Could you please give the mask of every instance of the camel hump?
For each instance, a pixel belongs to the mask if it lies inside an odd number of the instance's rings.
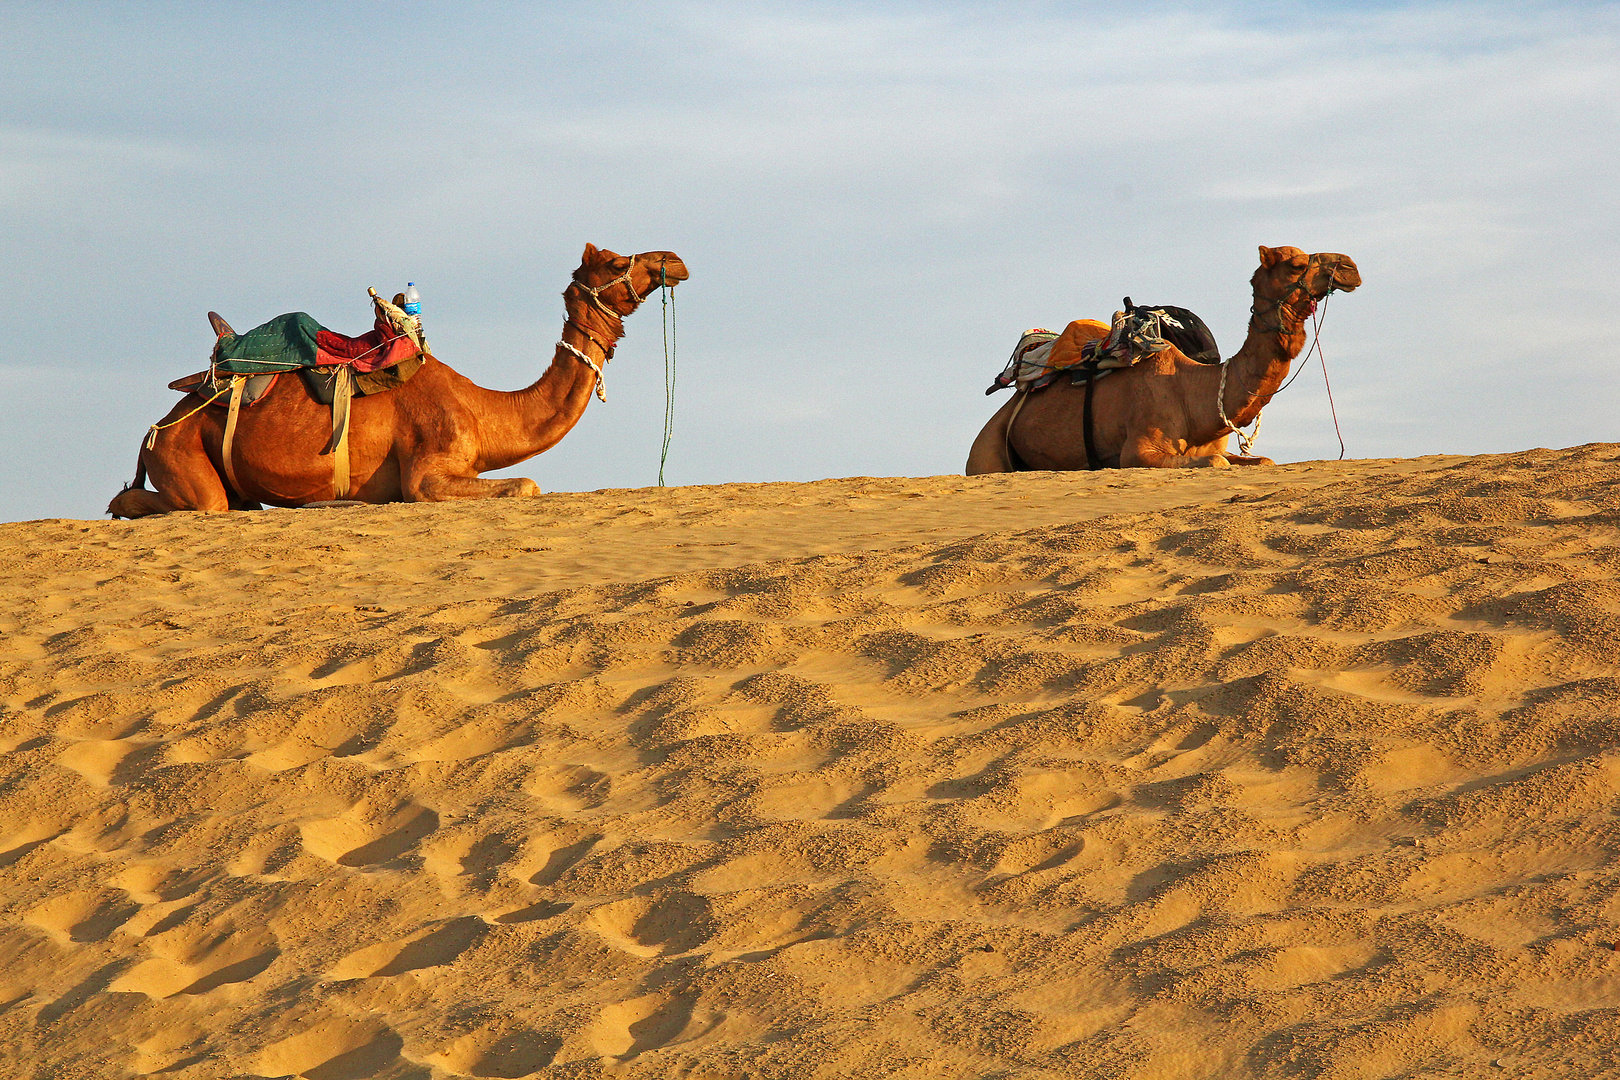
[[[234,336],[234,332],[230,325],[220,316],[216,312],[210,311],[207,314],[211,326],[217,337]]]

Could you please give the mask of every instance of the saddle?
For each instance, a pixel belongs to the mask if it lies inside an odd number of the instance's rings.
[[[202,397],[204,407],[225,408],[228,412],[221,455],[230,485],[240,497],[243,493],[234,472],[234,436],[239,410],[261,402],[282,375],[297,370],[315,400],[332,407],[332,436],[322,455],[332,455],[336,498],[346,498],[349,485],[348,425],[351,398],[395,390],[416,374],[430,354],[418,320],[403,312],[404,295],[397,295],[391,304],[370,288],[376,316],[373,331],[353,338],[327,329],[303,312],[285,314],[239,336],[218,313],[207,313],[217,337],[209,369],[170,382],[169,388]],[[154,424],[148,443],[154,441],[158,427]]]
[[[1206,324],[1194,312],[1175,306],[1138,306],[1126,296],[1123,311],[1115,313],[1111,326],[1094,320],[1074,320],[1060,334],[1040,328],[1025,331],[1002,371],[986,391],[987,395],[1012,386],[1027,393],[1043,388],[1068,373],[1076,385],[1095,381],[1116,370],[1131,367],[1143,359],[1173,346],[1195,363],[1214,364],[1221,362],[1218,347]]]

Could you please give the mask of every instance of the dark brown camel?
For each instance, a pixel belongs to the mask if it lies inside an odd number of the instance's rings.
[[[480,479],[480,473],[517,464],[552,447],[577,424],[624,328],[622,321],[665,281],[673,285],[689,276],[677,255],[661,250],[626,257],[587,244],[579,269],[563,294],[567,318],[551,364],[532,386],[508,393],[481,388],[430,355],[415,376],[397,390],[353,399],[349,443],[351,480],[346,490],[335,491],[332,456],[321,454],[333,432],[330,408],[314,399],[301,377],[282,376],[262,401],[241,410],[233,443],[233,464],[241,491],[231,491],[220,457],[227,411],[210,407],[157,432],[153,448],[141,450],[140,465],[157,490],[134,486],[112,499],[108,513],[131,518],[179,510],[220,511],[260,504],[294,507],[338,498],[374,503],[533,496],[540,491],[531,479]],[[165,417],[165,424],[196,408],[202,399],[189,394]]]
[[[1198,364],[1173,347],[1098,381],[1093,388],[1094,441],[1100,465],[1118,467],[1218,467],[1272,463],[1271,459],[1228,453],[1224,447],[1231,432],[1252,422],[1280,387],[1305,342],[1304,319],[1330,291],[1352,292],[1362,282],[1351,259],[1331,252],[1308,255],[1295,247],[1259,248],[1261,264],[1251,279],[1254,300],[1246,340],[1237,354],[1222,364]],[[1064,378],[1028,395],[1018,392],[992,417],[972,444],[966,468],[967,475],[1019,470],[1080,470],[1088,467],[1082,431],[1085,388]],[[1110,329],[1105,323],[1084,321],[1073,324],[1065,335],[1105,337]],[[1218,395],[1229,423],[1223,422]]]

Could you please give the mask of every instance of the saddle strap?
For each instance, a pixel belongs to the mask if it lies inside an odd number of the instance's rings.
[[[222,446],[222,459],[227,478],[231,488],[239,498],[247,499],[235,474],[233,458],[234,437],[241,406],[243,393],[248,377],[243,375],[232,375],[228,411]]]
[[[352,368],[345,365],[338,368],[333,389],[331,438],[324,453],[333,455],[334,499],[347,499],[350,480],[349,432],[352,399],[355,386],[355,378]]]
[[[1021,471],[1022,463],[1012,446],[1011,435],[1013,424],[1027,401],[1030,393],[1024,390],[1015,390],[1015,400],[1004,431],[1005,450],[1009,467],[1015,471]]]
[[[1093,393],[1096,376],[1095,369],[1085,368],[1085,385],[1083,409],[1083,437],[1088,469],[1094,471],[1102,467],[1098,457],[1094,439],[1093,408]]]

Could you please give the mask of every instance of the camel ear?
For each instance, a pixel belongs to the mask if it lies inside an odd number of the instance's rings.
[[[582,258],[582,262],[588,262],[599,252],[594,244],[588,243],[585,246]]]
[[[1267,269],[1275,265],[1277,261],[1277,253],[1275,249],[1260,245],[1259,250],[1261,265]]]

